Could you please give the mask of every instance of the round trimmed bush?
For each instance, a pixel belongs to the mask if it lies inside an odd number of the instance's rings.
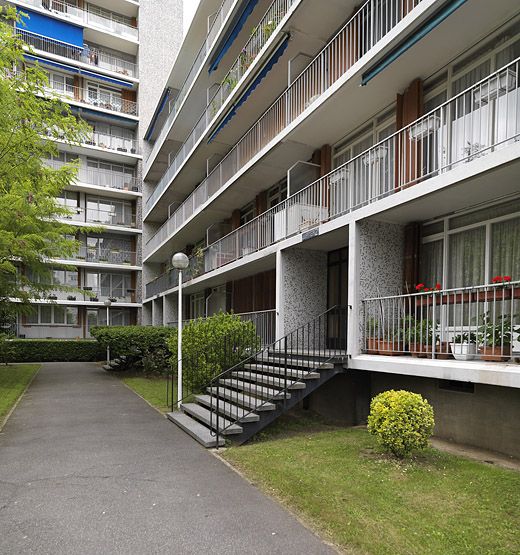
[[[434,426],[434,415],[432,406],[419,394],[403,390],[390,390],[379,394],[372,399],[368,421],[368,431],[377,438],[383,448],[400,458],[407,456],[414,450],[427,448],[429,438],[432,434]]]

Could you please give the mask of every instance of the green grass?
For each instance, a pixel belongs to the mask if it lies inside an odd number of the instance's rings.
[[[38,364],[13,364],[6,366],[4,365],[0,366],[0,429],[6,416],[22,394],[29,383],[41,366]]]
[[[310,526],[348,553],[365,554],[458,554],[520,554],[520,473],[484,464],[431,449],[427,450],[408,461],[398,461],[374,448],[374,439],[363,429],[346,429],[328,425],[319,419],[307,418],[295,419],[285,418],[257,441],[244,446],[228,448],[222,455],[263,489],[276,497],[302,517]]]
[[[171,409],[166,405],[166,386],[167,382],[166,378],[150,378],[141,376],[126,375],[122,375],[121,378],[123,382],[140,395],[154,407],[163,412],[167,412]]]

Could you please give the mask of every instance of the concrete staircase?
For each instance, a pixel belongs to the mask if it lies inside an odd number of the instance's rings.
[[[166,417],[207,448],[225,445],[226,440],[239,444],[243,443],[338,373],[344,371],[340,356],[328,357],[326,353],[299,354],[294,349],[289,356],[278,350],[267,349],[244,363],[233,368],[210,386],[201,394],[195,395],[192,402],[182,403],[179,411],[169,412]]]

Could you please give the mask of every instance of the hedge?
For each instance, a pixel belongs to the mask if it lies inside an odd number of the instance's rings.
[[[5,350],[5,360],[8,362],[81,362],[100,361],[105,359],[106,355],[106,350],[101,347],[96,341],[86,340],[61,340],[16,339],[3,342],[3,347]]]

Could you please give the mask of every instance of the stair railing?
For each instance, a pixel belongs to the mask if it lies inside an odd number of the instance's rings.
[[[167,375],[167,406],[174,410],[176,404],[189,400],[195,395],[204,391],[215,375],[222,372],[235,365],[241,360],[249,357],[251,352],[256,352],[261,344],[260,338],[250,327],[232,331],[223,335],[216,350],[208,350],[207,345],[201,345],[200,348],[182,357],[183,377],[183,385],[182,392],[177,392],[178,399],[175,398],[175,389],[178,361],[175,361]]]
[[[286,403],[293,382],[302,381],[309,373],[318,371],[333,360],[343,359],[347,357],[347,328],[348,308],[336,305],[283,337],[275,341],[217,375],[213,377],[209,385],[211,391],[210,416],[210,433],[216,437],[216,445],[219,445],[220,436],[232,425],[267,404],[282,401]],[[230,399],[220,397],[221,390],[230,385],[233,390],[233,380],[250,383],[250,390],[239,390],[237,387]],[[232,405],[245,409],[239,418],[230,417]],[[299,366],[289,361],[298,358],[305,360],[309,367]],[[267,388],[261,398],[255,397],[255,387]],[[219,426],[220,420],[225,418],[231,421],[224,427]],[[262,382],[254,381],[256,374],[262,374]],[[279,365],[277,374],[272,373],[272,365]],[[294,369],[298,370],[298,377],[291,375]],[[316,364],[311,366],[312,359],[317,359]],[[223,380],[230,380],[229,385]]]

